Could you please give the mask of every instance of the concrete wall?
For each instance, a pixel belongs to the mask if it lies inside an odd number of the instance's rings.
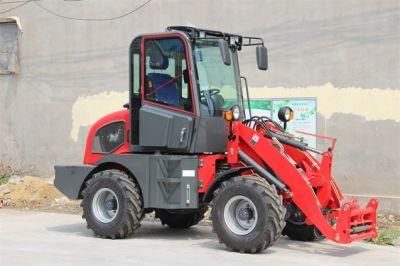
[[[37,167],[40,174],[51,175],[55,163],[70,164],[81,163],[88,127],[101,115],[120,108],[128,99],[128,47],[131,40],[139,33],[163,31],[168,25],[192,24],[201,27],[263,37],[269,49],[270,68],[268,72],[256,71],[254,50],[241,54],[242,73],[249,78],[252,97],[288,97],[305,96],[318,97],[318,132],[335,136],[339,139],[336,149],[334,171],[340,185],[345,192],[358,195],[377,195],[382,200],[384,209],[400,211],[400,168],[397,157],[400,146],[400,1],[344,1],[227,1],[202,1],[154,0],[141,10],[122,19],[102,22],[68,20],[52,15],[32,3],[1,16],[16,16],[20,18],[23,32],[19,40],[20,69],[17,75],[0,75],[0,153]],[[77,1],[60,1],[40,0],[40,4],[60,14],[83,18],[100,18],[117,16],[144,2],[136,0],[102,1],[89,0]],[[5,4],[1,1],[0,12],[17,4]]]

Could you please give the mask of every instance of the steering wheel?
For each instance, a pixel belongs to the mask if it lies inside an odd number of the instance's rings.
[[[205,91],[207,91],[210,97],[220,93],[220,90],[215,88],[214,88],[207,90],[203,90],[200,92],[200,96],[203,98],[207,97],[205,95]]]

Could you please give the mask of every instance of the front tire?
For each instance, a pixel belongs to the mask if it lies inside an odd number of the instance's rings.
[[[282,234],[288,236],[291,240],[307,242],[317,240],[319,239],[317,230],[315,226],[313,225],[305,225],[307,224],[301,225],[293,224],[289,222],[287,222],[287,223],[282,233]]]
[[[96,234],[102,237],[115,239],[118,238],[124,238],[131,234],[140,226],[140,221],[144,215],[143,208],[143,204],[141,194],[137,184],[125,173],[117,170],[107,170],[95,174],[86,184],[86,188],[82,191],[83,199],[81,205],[83,208],[83,218],[86,219],[88,228],[93,230]]]
[[[291,239],[291,240],[308,242],[309,241],[319,240],[324,238],[317,228],[313,225],[308,225],[305,223],[306,217],[300,209],[292,203],[286,205],[288,216],[286,220],[286,225],[282,232],[282,235],[285,235]]]
[[[234,251],[238,251],[242,253],[257,253],[269,247],[280,237],[282,229],[285,225],[284,219],[285,213],[285,209],[282,203],[282,197],[278,195],[275,187],[267,183],[265,179],[257,176],[239,176],[226,181],[222,183],[220,188],[215,191],[212,206],[211,216],[214,230],[221,242]]]

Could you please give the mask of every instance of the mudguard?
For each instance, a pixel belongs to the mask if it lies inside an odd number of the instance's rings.
[[[80,195],[80,190],[85,180],[89,174],[93,171],[96,166],[90,165],[75,165],[73,166],[55,166],[55,177],[54,184],[56,188],[70,199],[74,200],[79,199]]]

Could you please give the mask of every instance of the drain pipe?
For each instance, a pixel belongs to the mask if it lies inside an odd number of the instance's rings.
[[[285,192],[288,196],[291,194],[285,184],[281,182],[281,181],[266,170],[249,156],[247,154],[240,150],[238,150],[238,154],[241,159],[249,166],[253,166],[254,170],[268,181],[274,185],[280,190]]]

